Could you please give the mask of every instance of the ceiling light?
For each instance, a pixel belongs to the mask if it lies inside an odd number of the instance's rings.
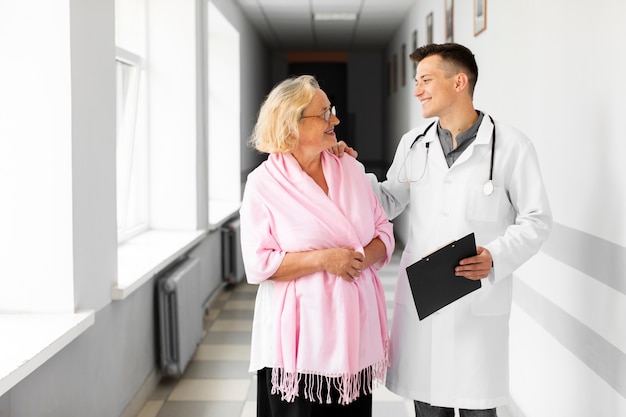
[[[357,13],[314,13],[313,18],[317,21],[355,21],[357,18]]]

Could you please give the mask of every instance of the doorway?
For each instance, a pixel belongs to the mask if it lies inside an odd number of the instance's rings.
[[[320,85],[321,89],[325,91],[332,105],[336,106],[337,116],[340,120],[340,124],[335,127],[335,132],[338,140],[346,140],[349,130],[349,110],[347,106],[348,101],[347,96],[347,64],[344,62],[294,62],[289,64],[288,71],[290,76],[301,75],[306,74],[315,76]]]

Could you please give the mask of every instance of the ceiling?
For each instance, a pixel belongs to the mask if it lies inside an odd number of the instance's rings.
[[[270,48],[277,50],[292,51],[346,51],[379,49],[385,46],[417,0],[237,0],[246,15]],[[352,21],[341,20],[323,21],[313,19],[314,13],[354,13],[358,17]]]

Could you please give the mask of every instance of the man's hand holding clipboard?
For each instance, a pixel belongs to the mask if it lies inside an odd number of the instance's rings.
[[[491,267],[490,262],[491,256],[485,248],[479,248],[480,253],[477,253],[474,234],[471,233],[464,237],[448,244],[406,268],[407,274],[420,321],[440,309],[481,287],[480,279],[487,276]],[[459,264],[460,260],[464,260],[464,264]]]

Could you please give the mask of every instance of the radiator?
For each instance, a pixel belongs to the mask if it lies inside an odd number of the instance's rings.
[[[165,375],[181,376],[193,356],[202,337],[203,331],[203,314],[199,291],[200,287],[200,261],[196,258],[188,258],[182,260],[156,279],[157,289],[156,293],[158,314],[159,354],[160,368]]]
[[[222,276],[224,281],[230,284],[234,284],[242,281],[245,275],[244,270],[240,239],[241,239],[240,230],[240,223],[239,218],[228,223],[222,227]]]

